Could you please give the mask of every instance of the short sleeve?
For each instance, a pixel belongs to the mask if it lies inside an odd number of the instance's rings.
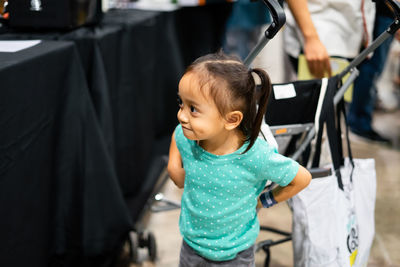
[[[263,175],[266,179],[276,183],[281,186],[285,186],[289,184],[294,178],[296,176],[299,169],[299,164],[295,161],[278,153],[276,149],[272,147],[268,147],[268,153],[265,153],[266,159],[266,163],[262,165],[264,166],[263,171]]]
[[[191,153],[191,141],[185,137],[183,133],[182,127],[180,124],[176,127],[175,132],[175,141],[178,149],[183,159],[188,156],[190,157]]]
[[[174,131],[175,137],[175,141],[179,151],[180,149],[181,151],[182,147],[184,141],[184,137],[182,128],[180,124],[179,123],[175,129],[175,133]]]

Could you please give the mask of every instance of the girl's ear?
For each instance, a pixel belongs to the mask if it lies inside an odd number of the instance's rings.
[[[225,119],[225,128],[228,130],[232,130],[239,126],[241,122],[243,119],[243,113],[240,111],[233,111],[226,114]]]

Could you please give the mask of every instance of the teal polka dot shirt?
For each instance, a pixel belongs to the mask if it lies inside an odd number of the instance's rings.
[[[247,148],[247,142],[234,153],[220,156],[209,153],[202,148],[194,141],[187,139],[183,134],[182,129],[179,124],[175,131],[175,140],[183,161],[185,172],[184,192],[182,196],[179,226],[184,240],[200,255],[208,259],[216,261],[224,261],[234,259],[237,254],[253,245],[259,232],[259,224],[256,212],[257,199],[264,188],[268,179],[282,186],[289,184],[295,176],[299,168],[299,164],[291,159],[278,154],[276,149],[260,138],[256,141],[252,148],[244,154],[240,154]]]

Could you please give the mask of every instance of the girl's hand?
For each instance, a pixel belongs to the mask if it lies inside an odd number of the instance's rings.
[[[256,199],[258,200],[257,203],[256,209],[257,211],[262,208],[263,208],[263,206],[260,200],[260,198]]]

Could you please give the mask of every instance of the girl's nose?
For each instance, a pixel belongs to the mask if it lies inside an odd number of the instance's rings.
[[[188,118],[186,114],[186,113],[183,108],[180,108],[177,114],[178,121],[181,123],[186,123],[188,122]]]

